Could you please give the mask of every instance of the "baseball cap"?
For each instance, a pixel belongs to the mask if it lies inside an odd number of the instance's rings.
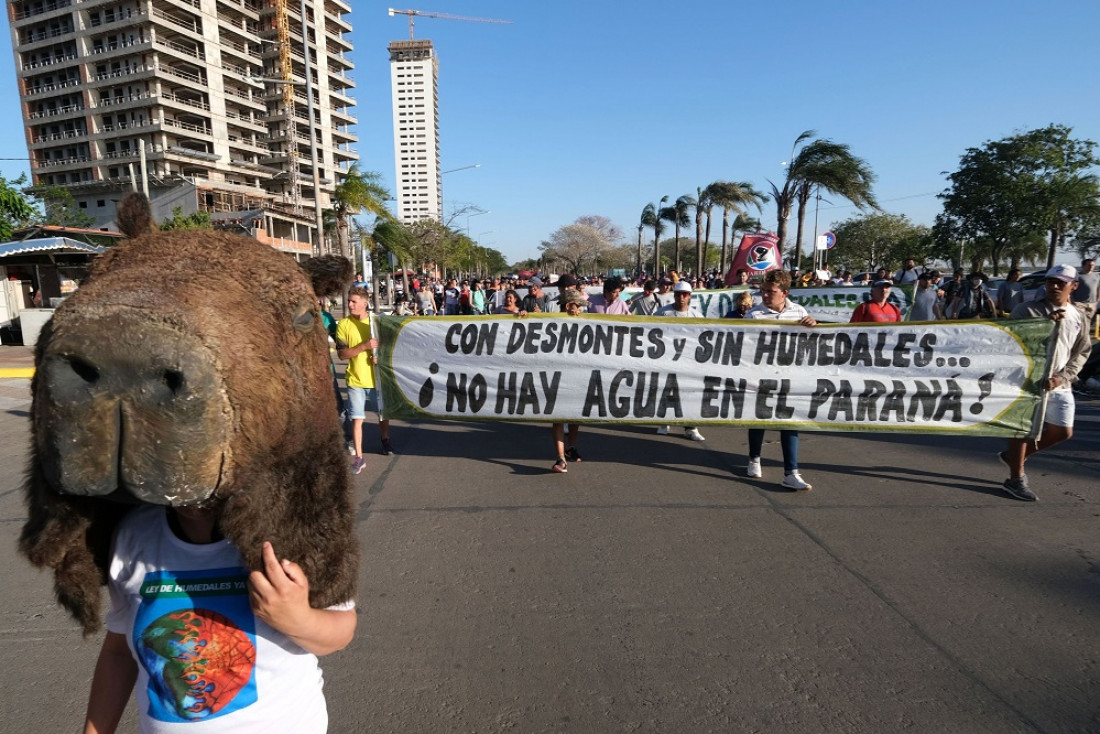
[[[1077,269],[1072,265],[1058,264],[1047,271],[1045,278],[1054,278],[1066,282],[1075,282],[1078,278]]]
[[[556,284],[559,288],[571,286],[575,288],[578,284],[576,277],[570,274],[564,274],[557,279]]]
[[[666,276],[662,276],[657,283],[660,285],[672,285],[673,283],[672,279]]]
[[[542,287],[543,281],[538,276],[533,276],[528,279],[528,285],[531,287]]]
[[[892,280],[886,279],[881,279],[873,282],[873,287],[887,286],[888,287],[893,285]]]
[[[692,293],[692,287],[690,283],[685,280],[678,280],[673,289],[674,293],[684,292],[688,293]]]
[[[574,290],[562,290],[558,300],[562,307],[570,303],[585,306],[588,304],[588,300],[581,292]]]

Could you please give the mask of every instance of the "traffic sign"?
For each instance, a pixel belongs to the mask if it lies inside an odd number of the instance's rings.
[[[836,244],[836,237],[834,233],[830,231],[827,231],[820,236],[824,239],[824,249],[832,249]]]

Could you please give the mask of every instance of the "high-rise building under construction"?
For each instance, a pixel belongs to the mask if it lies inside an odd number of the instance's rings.
[[[437,94],[438,68],[437,60],[431,41],[425,40],[392,41],[389,45],[390,58],[396,180],[397,215],[400,221],[408,223],[423,219],[442,220],[441,177],[439,162],[438,99]]]
[[[79,209],[94,217],[98,228],[112,223],[115,203],[127,190],[146,188],[161,219],[177,208],[184,214],[206,210],[220,226],[235,227],[294,255],[323,251],[316,225],[320,209],[330,207],[332,191],[348,167],[356,161],[350,52],[350,5],[342,0],[17,0],[7,3],[34,187],[60,186],[70,190]],[[313,125],[308,116],[307,87],[312,90]]]

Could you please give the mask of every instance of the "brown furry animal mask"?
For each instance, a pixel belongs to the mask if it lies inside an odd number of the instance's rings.
[[[307,275],[289,257],[247,237],[207,230],[150,231],[147,200],[131,196],[120,207],[120,218],[145,233],[110,249],[94,263],[86,283],[59,308],[38,339],[32,388],[32,447],[26,490],[29,518],[21,534],[20,549],[33,564],[54,569],[57,598],[91,634],[100,627],[100,596],[114,527],[135,502],[177,506],[223,503],[219,530],[236,545],[249,568],[260,569],[262,542],[270,539],[279,556],[298,561],[310,578],[310,604],[321,608],[353,598],[358,559],[349,477],[334,396],[326,336],[316,311],[317,296]],[[329,291],[352,272],[347,260],[326,258],[319,264],[320,281]]]

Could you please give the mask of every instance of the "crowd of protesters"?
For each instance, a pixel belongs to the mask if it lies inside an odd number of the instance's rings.
[[[919,267],[909,258],[895,272],[884,268],[855,275],[847,270],[834,275],[826,270],[794,271],[773,270],[753,277],[742,269],[724,279],[716,270],[699,277],[683,276],[674,269],[654,279],[644,274],[629,283],[616,276],[583,278],[570,274],[559,275],[553,282],[545,282],[540,274],[479,279],[411,278],[411,295],[395,286],[394,313],[430,316],[496,314],[522,316],[542,313],[632,315],[636,316],[703,317],[690,303],[694,290],[744,288],[726,318],[765,319],[796,322],[808,327],[817,324],[801,306],[786,297],[792,288],[865,286],[871,293],[854,310],[851,322],[897,322],[904,318],[891,293],[897,286],[914,286],[909,321],[932,321],[948,319],[1049,318],[1061,322],[1051,378],[1045,386],[1051,396],[1041,439],[1037,442],[1011,441],[999,458],[1011,473],[1003,488],[1015,499],[1034,501],[1023,466],[1028,456],[1070,438],[1074,419],[1072,386],[1091,352],[1091,335],[1100,277],[1091,259],[1084,260],[1080,269],[1060,264],[1046,272],[1041,292],[1027,293],[1020,283],[1020,271],[1014,267],[995,291],[988,287],[985,273],[956,270],[946,278],[938,270]],[[580,426],[554,423],[553,436],[557,456],[552,471],[566,473],[570,462],[581,461],[576,445]],[[797,490],[812,489],[798,470],[798,432],[780,431],[784,469],[783,486]],[[764,430],[751,430],[746,475],[752,478],[762,477],[761,456]],[[695,426],[684,427],[684,437],[698,442],[706,440]],[[629,284],[641,289],[627,298],[622,294]],[[558,288],[556,298],[544,293],[544,285]],[[363,461],[357,434],[355,444],[358,461]],[[668,434],[669,426],[660,426],[657,433]],[[386,437],[384,454],[392,450]]]

